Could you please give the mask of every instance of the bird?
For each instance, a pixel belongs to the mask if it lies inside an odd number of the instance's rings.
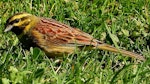
[[[36,47],[40,48],[41,50],[45,52],[45,54],[49,57],[60,57],[64,55],[64,54],[67,55],[75,53],[76,50],[80,50],[79,51],[85,47],[92,49],[97,49],[109,51],[111,52],[123,54],[125,56],[126,56],[137,59],[142,61],[146,60],[145,57],[139,54],[129,51],[121,49],[116,48],[111,45],[107,44],[96,39],[92,36],[89,34],[84,32],[78,28],[75,28],[50,18],[36,16],[32,14],[23,12],[24,13],[17,13],[8,18],[5,25],[5,29],[4,31],[5,33],[11,31],[14,33],[15,33],[19,40],[25,48]]]

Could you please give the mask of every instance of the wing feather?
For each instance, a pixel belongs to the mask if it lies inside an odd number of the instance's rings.
[[[74,44],[79,45],[77,46],[90,45],[96,45],[98,41],[95,39],[90,35],[76,28],[73,28],[69,26],[59,22],[52,19],[41,18],[41,20],[36,26],[34,29],[45,36],[42,37],[48,41],[48,43],[56,45],[63,45],[68,46],[66,45],[72,46],[70,45],[75,46]]]

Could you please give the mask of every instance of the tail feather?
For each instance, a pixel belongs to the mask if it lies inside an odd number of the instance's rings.
[[[128,51],[120,49],[118,49],[110,45],[106,44],[100,44],[96,47],[103,50],[112,51],[110,52],[120,53],[124,55],[126,55],[130,57],[135,58],[141,60],[143,60],[144,62],[145,58],[144,57],[138,54]]]

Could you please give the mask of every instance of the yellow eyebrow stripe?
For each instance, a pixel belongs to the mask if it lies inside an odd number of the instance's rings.
[[[23,17],[30,16],[31,14],[24,13],[24,14],[15,15],[8,21],[10,22],[16,19],[19,19]]]

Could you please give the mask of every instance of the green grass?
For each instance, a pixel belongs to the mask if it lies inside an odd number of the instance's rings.
[[[9,0],[1,0],[0,3],[0,84],[31,84],[29,83],[38,84],[75,84],[85,84],[83,83],[92,84],[107,84],[111,83],[118,84],[150,84],[150,71],[149,60],[150,52],[149,48],[150,42],[150,6],[150,0],[75,0],[77,1],[69,0],[15,0],[17,1]],[[31,48],[29,51],[22,49],[17,38],[15,34],[11,33],[5,33],[3,32],[5,28],[4,25],[7,19],[14,14],[19,12],[27,12],[39,16],[52,18],[72,26],[72,27],[76,27],[92,35],[92,36],[109,44],[114,45],[117,47],[143,54],[147,59],[145,62],[137,63],[139,61],[137,60],[122,56],[119,54],[115,54],[107,51],[103,51],[97,50],[76,52],[76,55],[65,56],[60,60],[64,60],[60,64],[55,62],[56,59],[51,59],[47,58],[42,51],[37,48]]]

